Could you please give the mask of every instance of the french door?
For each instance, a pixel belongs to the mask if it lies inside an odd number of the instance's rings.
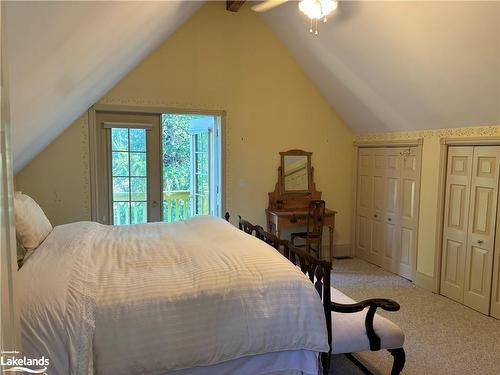
[[[221,146],[220,137],[220,117],[211,115],[171,114],[144,114],[97,112],[96,119],[98,134],[97,140],[98,180],[98,222],[119,225],[160,221],[169,222],[184,220],[196,215],[210,215],[221,216],[220,161]]]

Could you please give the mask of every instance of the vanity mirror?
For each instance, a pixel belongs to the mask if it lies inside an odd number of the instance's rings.
[[[291,150],[284,152],[280,152],[281,160],[281,175],[280,177],[281,181],[282,194],[310,194],[311,192],[312,179],[311,158],[312,153],[300,150]]]

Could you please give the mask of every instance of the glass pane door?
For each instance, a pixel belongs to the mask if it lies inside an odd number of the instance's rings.
[[[159,162],[160,154],[160,115],[145,113],[127,113],[107,111],[96,111],[97,141],[96,147],[97,155],[97,175],[95,181],[97,202],[94,215],[99,223],[119,225],[144,223],[157,221],[161,221],[161,167]]]
[[[147,164],[146,129],[124,128],[111,128],[111,132],[112,198],[113,223],[116,225],[146,223],[148,220],[148,195]]]

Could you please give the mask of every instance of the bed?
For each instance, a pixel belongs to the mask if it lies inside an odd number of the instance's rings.
[[[179,375],[218,374],[318,374],[318,354],[329,350],[323,306],[314,286],[303,273],[270,246],[219,218],[200,216],[184,222],[171,224],[155,223],[125,226],[107,226],[92,222],[80,222],[54,227],[18,272],[23,349],[26,355],[38,357],[44,355],[50,359],[49,374],[172,374]]]

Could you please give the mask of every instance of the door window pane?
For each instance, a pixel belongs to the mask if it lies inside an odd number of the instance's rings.
[[[113,177],[113,201],[128,201],[130,200],[130,196],[129,194],[130,190],[130,186],[129,184],[130,182],[128,177]]]
[[[132,177],[130,178],[131,186],[131,196],[130,200],[133,201],[146,201],[147,199],[147,182],[146,177]]]
[[[131,205],[131,222],[134,223],[146,223],[147,221],[147,202],[132,202]]]
[[[134,176],[146,176],[146,153],[133,152],[131,153],[130,154],[130,163],[131,175]]]
[[[146,146],[146,129],[111,128],[111,146],[112,150],[111,155],[113,214],[113,221],[114,225],[145,223],[148,219],[147,202],[147,169]]]
[[[112,154],[112,172],[113,176],[128,176],[129,174],[129,153],[127,152],[119,152],[113,151]]]
[[[146,144],[145,129],[130,129],[130,151],[135,151],[146,152]]]
[[[116,225],[130,224],[130,203],[128,202],[113,202],[113,223]]]
[[[129,147],[128,129],[124,128],[113,128],[111,129],[112,135],[112,139],[111,143],[112,147],[112,151],[128,151]]]

